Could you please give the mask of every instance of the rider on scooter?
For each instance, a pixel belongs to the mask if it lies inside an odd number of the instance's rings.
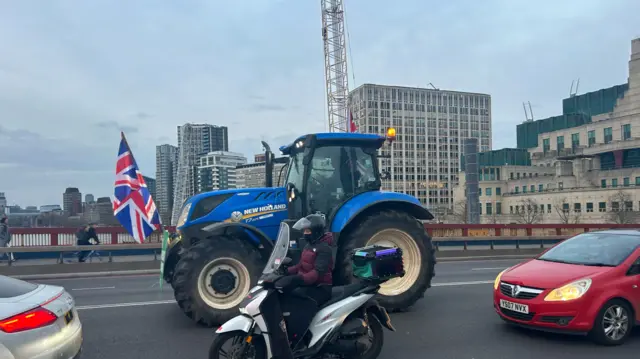
[[[322,215],[312,214],[298,221],[292,228],[302,232],[306,244],[301,255],[299,263],[287,269],[288,274],[274,282],[275,286],[282,289],[287,295],[282,296],[281,303],[282,313],[289,313],[293,312],[296,314],[286,318],[287,334],[290,343],[296,342],[303,336],[317,311],[327,302],[331,299],[331,295],[333,263],[332,246],[333,235],[329,232],[325,234],[326,222]]]

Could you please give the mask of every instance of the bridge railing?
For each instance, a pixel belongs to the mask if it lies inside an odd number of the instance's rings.
[[[640,228],[638,225],[605,224],[500,224],[430,224],[425,224],[426,231],[440,244],[454,241],[469,240],[477,243],[482,237],[485,241],[493,238],[514,240],[514,238],[521,238],[521,240],[536,239],[544,239],[555,240],[567,238],[581,233],[606,229]],[[12,237],[11,246],[16,247],[51,246],[71,246],[76,244],[76,228],[11,228]],[[102,244],[111,245],[135,243],[133,237],[129,235],[123,227],[97,227],[96,231]],[[161,243],[161,232],[155,232],[145,242],[152,243]],[[168,227],[168,231],[173,231],[175,227]]]

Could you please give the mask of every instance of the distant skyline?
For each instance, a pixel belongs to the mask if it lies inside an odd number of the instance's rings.
[[[229,126],[230,151],[241,152],[250,159],[261,149],[260,140],[266,140],[275,148],[301,134],[326,130],[327,124],[319,1],[281,0],[246,0],[239,2],[137,0],[51,1],[22,0],[0,2],[0,54],[0,76],[0,192],[5,192],[9,203],[32,205],[61,203],[64,189],[71,186],[99,196],[111,195],[120,131],[125,131],[143,174],[155,178],[155,146],[163,143],[176,144],[176,126],[189,122]],[[515,147],[515,126],[525,119],[521,103],[530,100],[536,119],[561,114],[561,100],[568,96],[571,81],[580,78],[580,94],[626,82],[630,39],[640,36],[637,19],[640,3],[636,0],[600,1],[592,0],[527,2],[504,0],[460,0],[455,2],[402,0],[392,3],[380,0],[346,0],[349,53],[350,89],[365,83],[426,87],[429,82],[442,89],[487,93],[492,96],[493,148]]]

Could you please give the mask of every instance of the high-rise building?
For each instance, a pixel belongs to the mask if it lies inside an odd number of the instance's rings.
[[[416,197],[427,207],[432,209],[449,208],[453,205],[453,187],[458,182],[459,160],[463,152],[463,140],[467,138],[477,138],[481,151],[489,151],[492,145],[491,130],[491,96],[485,94],[422,88],[416,88],[369,84],[364,84],[351,92],[349,96],[349,104],[352,115],[359,126],[358,132],[384,135],[389,127],[396,128],[396,140],[391,146],[385,145],[381,151],[380,168],[388,177],[382,181],[383,189],[406,193]]]
[[[188,198],[197,193],[198,189],[197,167],[201,156],[214,151],[228,151],[228,131],[226,127],[222,126],[216,126],[205,124],[186,124],[177,128],[178,142],[178,161],[174,193],[174,199],[172,221],[173,224],[177,220],[182,205]]]
[[[73,188],[71,187],[66,189],[63,195],[63,207],[65,215],[70,216],[76,216],[82,213],[82,195],[78,188]]]
[[[159,211],[162,223],[170,225],[173,208],[174,192],[174,180],[177,169],[178,155],[178,147],[167,144],[156,146],[156,182],[155,195],[153,195],[154,201]]]
[[[4,192],[0,192],[0,214],[4,214],[6,213],[5,208],[6,210],[7,202],[6,197]]]
[[[266,166],[265,162],[257,162],[248,164],[241,165],[236,168],[237,184],[237,188],[250,188],[265,187],[266,173]],[[288,161],[288,157],[280,157],[274,159],[273,169],[272,173],[274,186],[284,186],[284,180],[286,176],[286,170],[284,167]]]
[[[152,198],[153,198],[155,202],[156,192],[156,186],[157,184],[156,179],[150,177],[144,176],[143,177],[143,178]]]
[[[86,194],[85,197],[85,203],[87,204],[91,204],[95,203],[95,198],[93,194]]]
[[[200,162],[198,168],[198,192],[204,192],[227,189],[237,188],[236,166],[247,164],[247,159],[243,154],[223,151],[214,151],[200,158]]]

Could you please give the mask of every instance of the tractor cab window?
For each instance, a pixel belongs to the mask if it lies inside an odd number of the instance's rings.
[[[379,189],[379,180],[376,176],[373,152],[369,153],[358,147],[334,146],[316,147],[310,166],[306,197],[310,213],[320,212],[326,215],[330,214],[331,210],[347,199],[362,192]]]

